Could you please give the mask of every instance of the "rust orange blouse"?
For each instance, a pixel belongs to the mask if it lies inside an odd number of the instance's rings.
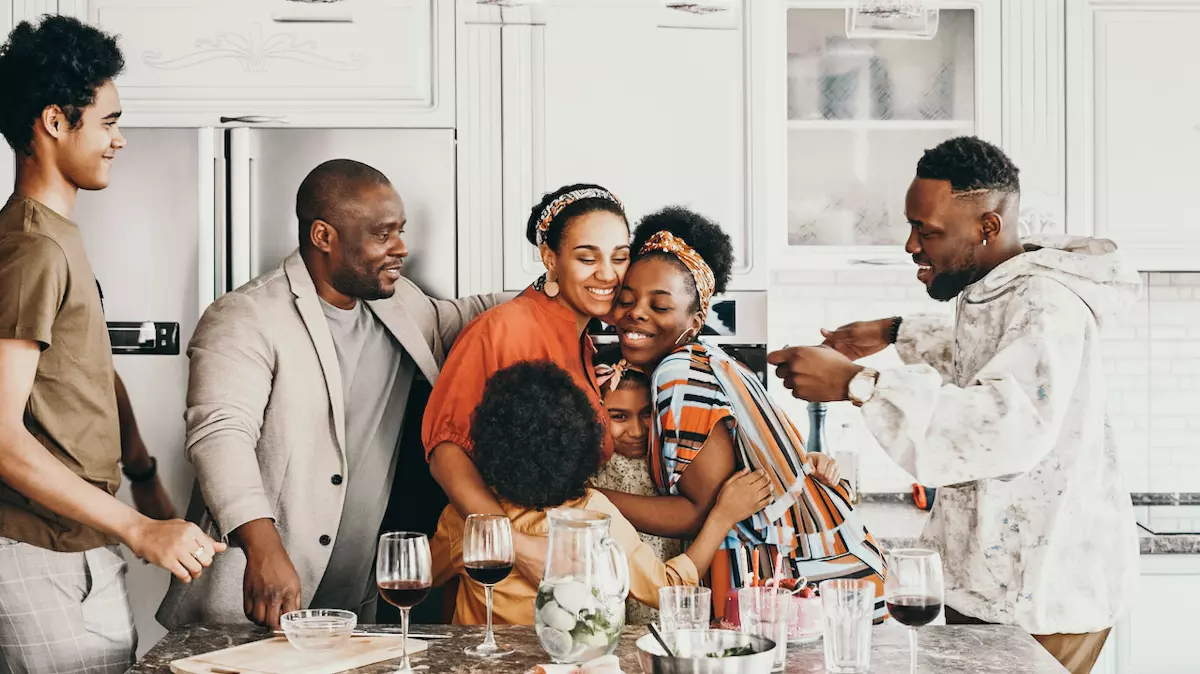
[[[439,375],[424,413],[422,438],[427,458],[434,447],[443,442],[452,442],[470,453],[473,448],[469,437],[472,414],[480,401],[488,378],[497,371],[522,361],[550,360],[568,372],[576,385],[586,392],[606,430],[604,434],[603,460],[612,455],[612,442],[607,430],[608,418],[603,406],[593,367],[595,348],[589,337],[576,335],[575,313],[531,287],[512,300],[480,314],[459,334]]]

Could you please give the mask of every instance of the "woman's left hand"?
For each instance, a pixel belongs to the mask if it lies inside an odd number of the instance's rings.
[[[811,452],[806,455],[813,470],[813,476],[823,483],[831,487],[837,487],[841,481],[840,472],[840,468],[835,460],[831,457],[821,453]]]

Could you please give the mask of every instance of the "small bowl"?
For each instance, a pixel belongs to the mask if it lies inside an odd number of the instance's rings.
[[[305,651],[319,651],[330,650],[348,643],[357,624],[357,615],[351,611],[332,609],[305,609],[289,612],[281,616],[280,622],[287,639],[294,648]]]
[[[771,671],[774,663],[776,645],[774,641],[763,637],[727,630],[681,630],[663,635],[676,653],[686,655],[719,652],[732,647],[749,645],[754,652],[750,655],[719,658],[699,657],[668,657],[652,634],[647,634],[636,641],[638,661],[644,674],[764,674]]]

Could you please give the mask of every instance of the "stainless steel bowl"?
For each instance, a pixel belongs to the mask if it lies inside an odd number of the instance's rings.
[[[663,635],[677,655],[690,657],[668,657],[652,634],[647,634],[637,640],[638,660],[644,674],[765,674],[771,671],[774,659],[775,642],[766,638],[728,630],[683,630]],[[732,647],[750,645],[754,652],[750,655],[719,658],[703,657],[709,653],[720,652]]]

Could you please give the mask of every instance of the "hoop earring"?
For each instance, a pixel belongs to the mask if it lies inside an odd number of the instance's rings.
[[[682,333],[677,339],[675,343],[676,346],[679,346],[689,341],[693,338],[692,335],[692,330],[689,328]]]
[[[552,270],[548,270],[546,276],[546,281],[543,286],[543,291],[546,296],[552,299],[557,297],[560,291],[560,287],[556,280],[556,276]]]

